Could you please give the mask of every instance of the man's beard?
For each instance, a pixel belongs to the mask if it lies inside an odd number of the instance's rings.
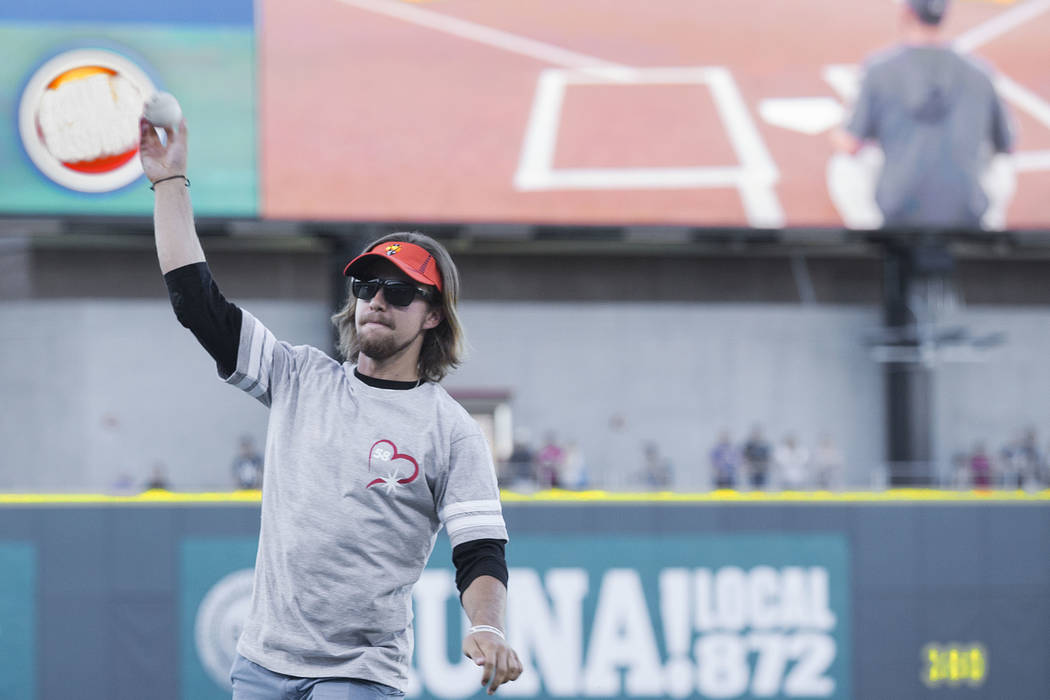
[[[401,352],[414,342],[418,334],[399,344],[391,334],[387,334],[380,337],[364,337],[358,334],[360,353],[376,361],[385,361]]]

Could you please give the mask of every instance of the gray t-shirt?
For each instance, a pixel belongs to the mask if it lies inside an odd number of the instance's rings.
[[[876,56],[868,63],[855,110],[847,128],[858,139],[878,141],[886,157],[875,197],[888,226],[977,227],[989,203],[978,179],[992,151],[1007,152],[1012,149],[1012,136],[1005,107],[997,95],[988,72],[975,61],[945,47],[903,46]]]
[[[408,390],[380,389],[360,381],[350,363],[340,364],[316,348],[280,343],[258,320],[244,311],[236,371],[225,379],[270,407],[261,525],[251,609],[238,645],[239,654],[275,672],[300,677],[345,677],[366,679],[404,690],[412,651],[411,592],[431,552],[440,526],[446,527],[453,546],[477,539],[507,539],[490,450],[476,422],[441,386],[429,382]]]

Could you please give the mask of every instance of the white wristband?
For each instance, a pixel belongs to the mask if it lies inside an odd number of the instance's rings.
[[[488,625],[475,625],[469,628],[468,635],[478,632],[489,632],[496,635],[505,641],[506,637],[503,631],[496,627]]]

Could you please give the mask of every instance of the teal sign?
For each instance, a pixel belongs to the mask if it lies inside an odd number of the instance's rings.
[[[838,534],[608,535],[515,535],[507,550],[511,568],[507,615],[507,633],[526,670],[507,692],[515,697],[828,698],[851,698],[849,542]],[[186,540],[182,550],[183,698],[229,697],[226,682],[234,636],[246,614],[256,540]],[[462,655],[460,645],[465,623],[455,586],[448,540],[443,535],[413,593],[415,649],[408,696],[428,698],[467,698],[479,692],[480,670]]]
[[[512,694],[537,698],[574,697],[851,698],[849,542],[842,535],[609,535],[512,536],[507,552],[512,567],[507,612],[508,637],[526,667]],[[477,690],[479,672],[459,651],[463,626],[446,546],[432,556],[433,568],[426,571],[415,589],[416,635],[414,692],[441,698],[472,696]]]
[[[231,687],[228,678],[242,624],[248,615],[257,543],[257,538],[190,538],[183,540],[180,550],[179,601],[180,696],[186,700],[229,700]]]
[[[36,697],[35,674],[35,657],[36,643],[35,632],[36,610],[35,600],[36,578],[36,555],[34,546],[26,543],[0,542],[0,629],[0,698],[17,698],[21,700],[30,700]]]

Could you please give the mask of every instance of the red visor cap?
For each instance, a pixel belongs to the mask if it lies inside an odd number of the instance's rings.
[[[391,241],[376,245],[370,250],[354,258],[344,269],[344,275],[359,277],[356,273],[365,263],[375,258],[385,259],[393,263],[405,273],[418,282],[435,287],[441,292],[442,288],[441,276],[437,263],[432,254],[422,247],[413,243],[400,241]]]

